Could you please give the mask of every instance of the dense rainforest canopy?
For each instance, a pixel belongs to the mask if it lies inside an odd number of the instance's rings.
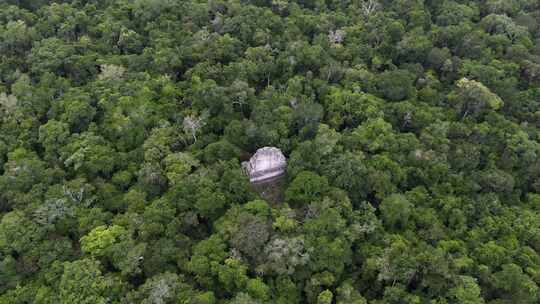
[[[269,0],[1,0],[0,9],[0,304],[78,304],[225,304],[308,303],[325,304],[540,304],[540,3],[536,0]],[[260,147],[277,146],[287,157],[288,167],[282,202],[266,202],[251,186],[240,165]]]

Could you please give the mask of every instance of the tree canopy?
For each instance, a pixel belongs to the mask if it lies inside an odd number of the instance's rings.
[[[535,0],[208,0],[0,0],[0,304],[39,303],[276,304],[540,304],[540,3]],[[287,158],[287,174],[277,188],[253,187],[240,165],[262,147],[278,147]],[[265,200],[260,191],[282,191],[278,201]]]

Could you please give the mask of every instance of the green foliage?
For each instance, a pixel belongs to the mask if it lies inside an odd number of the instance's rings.
[[[260,299],[262,301],[268,301],[270,298],[270,290],[268,286],[260,279],[250,279],[247,283],[246,287],[247,291],[252,297],[256,299]]]
[[[64,270],[60,279],[59,285],[60,303],[64,304],[71,303],[106,303],[106,292],[109,287],[107,285],[107,281],[103,276],[98,262],[90,259],[83,259],[75,262],[66,262],[64,265]]]
[[[331,304],[333,296],[331,291],[327,290],[326,290],[322,292],[321,292],[318,297],[317,300],[317,304]]]
[[[119,0],[85,1],[3,0],[0,9],[0,303],[19,304],[88,303],[223,304],[227,303],[414,304],[537,304],[540,300],[540,131],[540,5],[534,0],[396,0],[211,0]],[[242,164],[263,146],[278,147],[287,158],[286,173],[273,183],[251,184]]]
[[[380,74],[379,79],[377,84],[379,91],[383,96],[391,101],[398,101],[409,98],[413,97],[415,93],[415,90],[413,86],[413,83],[415,79],[413,75],[409,72],[405,70],[395,70],[393,71],[386,71]]]
[[[470,304],[480,304],[484,303],[484,299],[480,296],[480,289],[475,279],[471,277],[467,276],[460,276],[458,280],[457,286],[449,290],[449,293],[453,300],[459,303]]]
[[[291,183],[285,193],[286,200],[294,204],[307,204],[311,202],[322,198],[323,195],[327,192],[329,188],[328,181],[325,177],[320,176],[315,173],[307,171],[304,171],[299,173]]]
[[[383,220],[385,224],[389,228],[402,228],[406,227],[410,217],[413,211],[413,206],[404,195],[398,194],[392,194],[384,199],[381,203],[380,208],[381,215]]]
[[[199,161],[192,156],[188,153],[179,152],[167,155],[163,161],[166,167],[166,176],[171,184],[175,184],[180,183],[181,180],[185,178],[191,173],[193,169],[199,166]]]
[[[533,282],[527,275],[523,274],[521,267],[513,263],[509,264],[502,265],[502,270],[493,275],[493,286],[503,291],[503,298],[509,301],[515,300],[515,301],[523,303],[534,303],[538,298],[539,289],[536,283]]]
[[[497,110],[502,107],[503,103],[502,99],[492,92],[481,83],[476,81],[465,78],[461,78],[457,83],[458,92],[456,98],[459,99],[461,109],[460,110],[462,114],[462,119],[466,117],[469,113],[474,115],[480,113],[485,109],[492,110]]]
[[[29,249],[31,245],[33,230],[37,230],[37,226],[29,221],[21,212],[14,211],[9,213],[4,214],[0,223],[0,248],[2,252],[8,252],[13,251],[18,252],[22,252]],[[33,225],[34,227],[28,226]]]
[[[126,297],[126,301],[140,303],[168,303],[182,303],[186,301],[194,299],[192,290],[184,283],[182,277],[172,273],[165,272],[150,278],[135,291],[130,292]],[[211,299],[211,295],[206,296],[197,295],[197,300]]]
[[[80,242],[82,251],[91,255],[94,257],[98,257],[102,255],[116,242],[122,237],[124,237],[127,232],[123,227],[114,225],[110,227],[103,226],[99,226],[94,229],[87,235],[81,238]]]

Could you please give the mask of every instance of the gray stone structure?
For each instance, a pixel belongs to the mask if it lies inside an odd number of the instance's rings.
[[[257,152],[250,158],[249,162],[243,162],[242,166],[244,170],[249,177],[251,183],[260,183],[268,181],[285,174],[287,165],[285,156],[283,154],[280,149],[273,147],[264,147],[257,150]]]

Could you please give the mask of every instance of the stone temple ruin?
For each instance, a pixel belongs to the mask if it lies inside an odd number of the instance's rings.
[[[263,183],[274,179],[284,175],[286,171],[286,165],[287,167],[286,159],[280,149],[273,147],[264,147],[257,150],[255,154],[250,158],[249,162],[243,162],[242,166],[244,170],[249,177],[251,183]]]

